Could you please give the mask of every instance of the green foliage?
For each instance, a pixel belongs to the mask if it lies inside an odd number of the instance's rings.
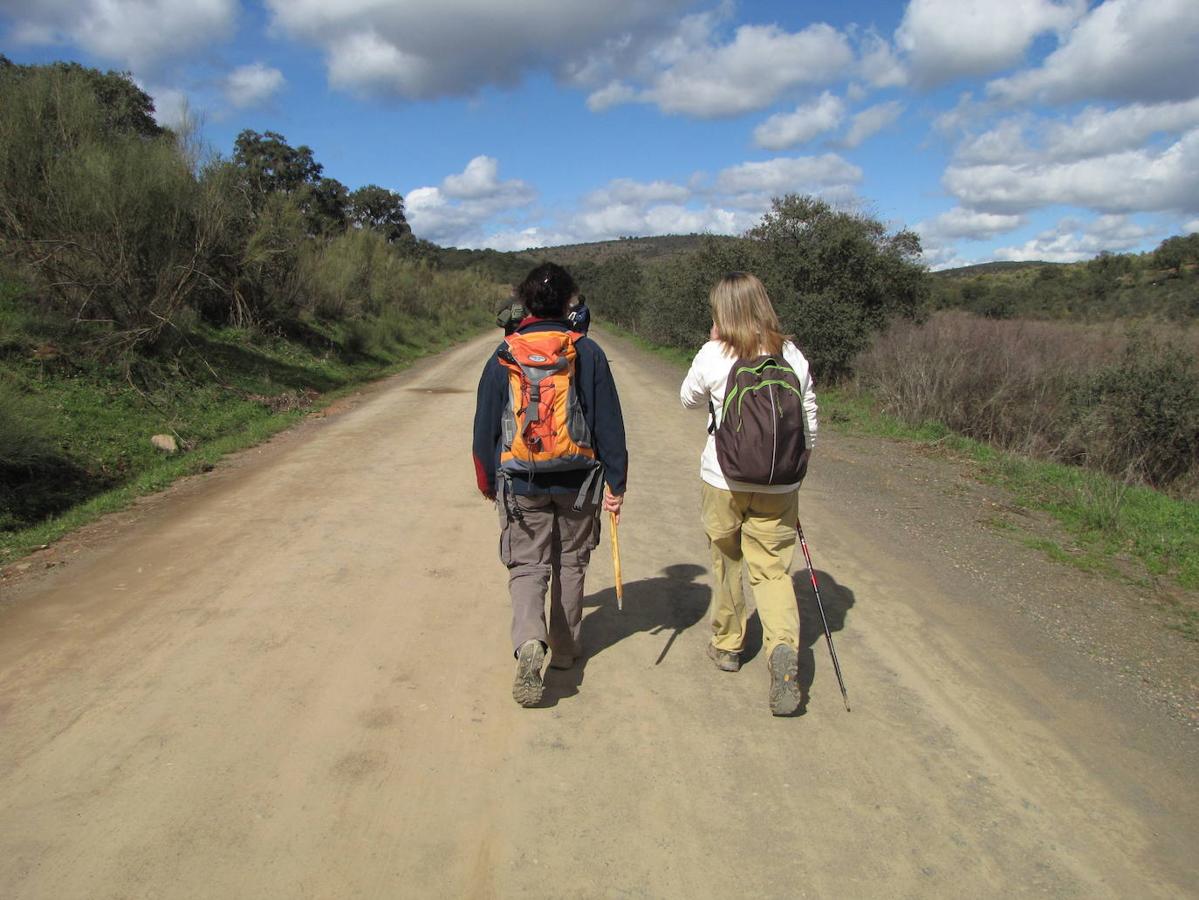
[[[1070,264],[1040,263],[994,263],[935,273],[932,282],[932,307],[941,309],[954,308],[993,318],[1017,318],[1061,319],[1093,322],[1124,318],[1165,319],[1183,323],[1199,316],[1199,234],[1169,237],[1151,254],[1122,254],[1103,252],[1090,261]]]
[[[374,184],[361,187],[351,193],[348,198],[348,213],[351,222],[358,227],[378,231],[390,244],[411,237],[411,230],[405,218],[403,201],[400,195]]]
[[[866,216],[838,211],[819,199],[789,195],[774,201],[772,211],[743,239],[708,237],[693,252],[676,254],[639,265],[631,254],[606,258],[589,271],[577,271],[581,285],[600,316],[629,327],[656,343],[694,349],[707,340],[711,322],[708,297],[711,288],[727,271],[751,271],[763,280],[786,331],[793,334],[819,377],[832,380],[848,373],[853,357],[866,346],[871,336],[894,316],[916,316],[927,296],[927,274],[918,261],[920,248],[917,236],[905,230],[889,235],[882,224]]]
[[[16,65],[0,54],[0,81],[16,83],[28,78],[36,80],[49,75],[59,83],[83,82],[98,102],[104,133],[152,138],[164,135],[166,131],[157,124],[153,116],[155,109],[152,98],[136,85],[130,73],[109,71],[105,73],[70,62],[58,62],[45,66],[28,66]],[[43,124],[48,127],[54,124],[54,120],[46,120]]]
[[[1075,390],[1071,398],[1074,426],[1067,440],[1067,454],[1072,450],[1076,460],[1118,475],[1129,474],[1158,486],[1165,486],[1199,471],[1199,372],[1194,355],[1179,346],[1163,345],[1144,337],[1135,335],[1118,361],[1093,373]]]

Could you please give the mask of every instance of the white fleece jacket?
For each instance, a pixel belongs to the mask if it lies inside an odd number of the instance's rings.
[[[722,418],[724,396],[729,375],[736,358],[722,341],[709,341],[698,352],[681,387],[680,396],[683,406],[688,409],[705,408],[710,400],[715,412],[715,421],[718,426]],[[717,457],[714,436],[709,434],[701,459],[701,478],[710,485],[727,490],[767,493],[785,493],[798,489],[798,483],[789,485],[751,485],[726,479],[721,471]],[[783,357],[796,373],[803,389],[803,399],[807,428],[807,444],[809,451],[814,446],[818,426],[816,401],[806,359],[793,343],[785,342],[783,349]]]

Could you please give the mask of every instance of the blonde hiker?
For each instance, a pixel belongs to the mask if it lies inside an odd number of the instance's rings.
[[[721,671],[739,671],[747,621],[741,570],[746,567],[763,629],[763,644],[770,674],[769,705],[773,715],[794,715],[801,702],[798,678],[799,616],[794,588],[787,571],[795,547],[799,484],[804,477],[817,430],[817,409],[806,358],[785,335],[762,282],[749,273],[733,272],[721,279],[709,292],[713,324],[709,341],[698,352],[680,389],[685,408],[710,408],[710,433],[701,457],[702,522],[711,548],[715,586],[711,609],[712,639],[706,651]]]

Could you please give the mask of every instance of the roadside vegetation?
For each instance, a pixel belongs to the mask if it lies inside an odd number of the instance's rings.
[[[475,271],[439,271],[427,258],[428,249],[412,238],[399,195],[370,184],[353,190],[326,176],[309,147],[291,147],[281,134],[244,131],[227,158],[200,150],[186,132],[168,132],[154,123],[152,100],[125,76],[67,64],[19,66],[0,60],[0,284],[0,562],[58,535],[79,521],[210,464],[223,452],[261,439],[348,387],[379,376],[486,325],[503,289]],[[149,444],[155,434],[172,436],[178,450],[169,456]]]
[[[707,240],[670,255],[604,255],[574,265],[600,322],[610,322],[683,364],[704,341],[710,326],[706,290],[726,270],[744,268],[763,275],[785,325],[810,360],[820,385],[824,418],[836,427],[920,442],[974,461],[981,478],[1003,485],[1020,505],[1051,513],[1071,535],[1068,550],[1031,533],[1021,538],[1057,558],[1161,588],[1199,589],[1199,336],[1193,297],[1199,296],[1199,236],[1167,239],[1155,253],[1115,257],[1069,266],[983,266],[958,274],[929,274],[918,264],[919,240],[907,232],[888,233],[876,220],[835,210],[813,198],[782,197],[761,224],[742,239]],[[1181,632],[1199,639],[1199,610],[1163,591]],[[978,305],[979,297],[1007,297],[1003,316]],[[1141,304],[1134,299],[1138,283],[1146,291],[1166,286]]]

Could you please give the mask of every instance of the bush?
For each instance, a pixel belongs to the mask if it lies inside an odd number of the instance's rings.
[[[1023,320],[987,320],[959,312],[939,312],[922,324],[899,322],[882,335],[855,362],[858,386],[879,400],[884,410],[910,423],[938,422],[954,431],[1005,449],[1038,457],[1090,466],[1135,481],[1143,481],[1158,487],[1185,486],[1199,474],[1199,378],[1194,355],[1182,347],[1146,336],[1131,339],[1109,327]]]
[[[0,105],[5,111],[0,128],[0,229],[4,253],[31,275],[35,287],[78,320],[101,320],[112,325],[114,342],[126,346],[153,341],[171,322],[199,280],[206,232],[196,226],[197,183],[173,137],[114,131],[109,116],[85,70],[53,67],[0,79]]]
[[[1139,335],[1129,342],[1120,360],[1093,373],[1070,397],[1074,423],[1067,441],[1067,450],[1079,461],[1113,474],[1137,477],[1157,486],[1166,486],[1199,469],[1199,371],[1195,357],[1178,346],[1165,346]]]

